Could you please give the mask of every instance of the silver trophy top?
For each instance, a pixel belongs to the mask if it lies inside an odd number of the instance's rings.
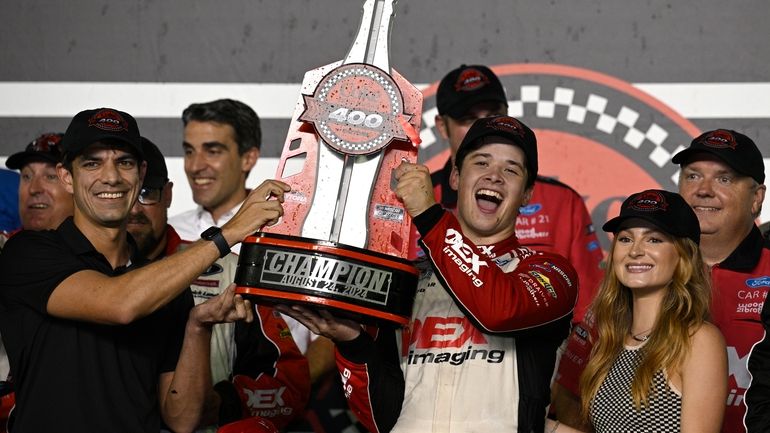
[[[396,0],[366,0],[363,6],[362,18],[357,35],[343,63],[366,63],[377,67],[390,74],[389,59],[389,45],[390,33]]]

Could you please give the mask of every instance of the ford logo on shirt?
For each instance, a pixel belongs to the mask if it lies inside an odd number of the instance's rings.
[[[760,277],[746,280],[746,286],[750,288],[770,287],[770,276],[762,276]]]
[[[529,216],[534,214],[538,212],[542,209],[542,204],[538,203],[533,203],[535,204],[531,204],[524,206],[520,207],[520,214],[522,215]]]
[[[213,263],[208,269],[201,274],[201,276],[208,276],[216,274],[221,273],[223,272],[223,268],[219,265],[217,263]]]

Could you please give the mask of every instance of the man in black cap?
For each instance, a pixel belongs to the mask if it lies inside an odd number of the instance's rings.
[[[19,196],[18,208],[23,230],[55,230],[61,222],[73,213],[73,203],[71,194],[67,193],[56,172],[56,166],[62,159],[62,155],[60,143],[63,133],[46,133],[38,137],[26,146],[24,150],[10,156],[6,162],[8,168],[20,171]]]
[[[108,107],[80,112],[72,120],[62,140],[63,162],[57,166],[58,175],[75,202],[73,217],[65,220],[55,231],[23,231],[9,240],[0,259],[0,328],[9,356],[17,394],[13,431],[158,432],[161,419],[174,431],[191,431],[199,422],[207,391],[212,387],[209,365],[209,345],[213,323],[253,318],[251,305],[230,290],[194,308],[188,285],[234,244],[266,223],[277,221],[282,213],[280,202],[288,186],[272,180],[255,189],[237,215],[224,227],[205,232],[202,240],[191,244],[185,251],[139,268],[144,262],[126,231],[127,216],[141,189],[145,166],[138,125],[131,115]],[[265,200],[273,194],[279,200]]]
[[[310,383],[307,361],[295,343],[284,320],[271,308],[257,305],[255,311],[259,319],[248,323],[243,322],[220,324],[213,326],[211,344],[211,372],[214,385],[206,410],[206,415],[201,422],[204,426],[223,425],[245,417],[258,416],[268,420],[280,430],[303,411],[308,399]],[[138,199],[131,210],[128,220],[128,230],[136,242],[139,250],[150,260],[158,260],[182,250],[189,245],[190,241],[183,241],[168,221],[167,212],[172,200],[172,184],[169,180],[164,156],[150,140],[141,137],[147,165],[147,170]],[[190,284],[195,303],[199,304],[220,294],[233,282],[238,263],[238,256],[232,253],[220,259]]]
[[[537,175],[529,205],[522,208],[516,220],[516,235],[522,244],[536,250],[556,253],[568,259],[579,275],[581,291],[573,316],[574,324],[580,321],[602,277],[601,263],[603,256],[589,213],[581,196],[569,186],[552,178]],[[450,186],[450,177],[457,150],[469,128],[477,119],[490,116],[507,114],[508,105],[505,91],[500,81],[493,71],[482,65],[462,65],[447,74],[440,82],[436,95],[437,114],[435,118],[436,127],[441,137],[449,143],[450,157],[442,169],[433,173],[431,177],[437,201],[449,210],[457,207],[457,192]]]
[[[457,212],[450,213],[435,202],[428,167],[405,163],[396,170],[397,186],[395,190],[419,230],[426,259],[417,264],[421,271],[410,324],[405,330],[380,329],[371,333],[352,321],[335,319],[327,311],[316,312],[303,306],[279,307],[316,332],[331,338],[337,345],[337,360],[350,406],[360,421],[371,431],[415,432],[436,431],[543,431],[550,384],[557,348],[569,332],[571,313],[577,297],[577,275],[567,260],[555,254],[535,251],[521,245],[516,237],[514,223],[520,207],[530,199],[538,168],[535,133],[518,120],[507,115],[478,119],[466,134],[457,151],[448,185],[457,191]]]
[[[753,401],[748,394],[744,403],[744,394],[749,385],[748,357],[753,345],[763,337],[760,313],[770,285],[770,251],[754,221],[760,214],[766,190],[763,158],[755,143],[746,135],[732,130],[719,129],[706,132],[693,140],[689,147],[676,154],[671,161],[680,165],[679,191],[698,216],[702,235],[700,246],[704,261],[710,267],[713,291],[712,320],[724,335],[727,346],[729,365],[729,391],[722,432],[746,432],[743,421],[747,404],[751,409]],[[763,431],[751,428],[751,419],[747,418],[748,432]]]
[[[679,178],[679,193],[693,209],[698,218],[701,232],[700,247],[704,261],[709,267],[712,285],[711,319],[725,337],[729,364],[728,394],[722,432],[727,433],[765,431],[753,427],[765,414],[770,401],[770,390],[767,379],[759,381],[756,389],[746,392],[751,380],[749,354],[755,344],[764,337],[760,314],[770,286],[770,250],[754,221],[759,216],[766,191],[763,158],[755,143],[748,136],[732,130],[718,129],[703,133],[692,141],[689,147],[676,154],[671,161],[681,166]],[[593,325],[589,322],[580,325],[570,337],[567,351],[561,361],[558,382],[575,396],[579,395],[578,380],[591,350],[591,343],[587,337]],[[564,412],[571,413],[566,401],[561,401],[566,406],[555,410],[560,420]],[[767,347],[762,345],[765,354],[756,357],[767,359]],[[756,360],[755,366],[764,365]],[[577,407],[577,399],[571,406]]]
[[[63,133],[47,133],[41,135],[28,144],[24,150],[10,156],[6,161],[6,166],[11,169],[21,171],[17,189],[17,200],[13,207],[18,213],[21,223],[21,229],[32,230],[54,230],[69,216],[73,214],[73,204],[72,195],[68,193],[57,175],[56,166],[62,159],[60,143]],[[14,396],[6,394],[11,392],[12,388],[9,380],[0,392],[0,423],[4,424]],[[5,381],[8,376],[8,360],[4,345],[0,341],[0,380]],[[15,230],[8,233],[0,232],[0,250],[9,237],[19,231]]]

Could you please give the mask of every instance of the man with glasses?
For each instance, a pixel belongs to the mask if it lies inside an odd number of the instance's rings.
[[[250,323],[240,322],[214,325],[212,334],[210,359],[214,387],[209,400],[211,404],[201,425],[223,425],[245,417],[258,416],[268,420],[281,429],[302,412],[309,396],[310,383],[307,362],[292,338],[286,323],[272,308],[256,306],[257,320]],[[142,136],[142,145],[147,163],[147,172],[137,200],[129,215],[127,228],[142,253],[150,260],[154,261],[175,253],[188,245],[167,222],[167,211],[171,203],[173,183],[169,181],[164,157],[155,144]],[[233,280],[238,262],[238,256],[232,253],[217,261],[190,284],[195,302],[199,304],[223,292]]]

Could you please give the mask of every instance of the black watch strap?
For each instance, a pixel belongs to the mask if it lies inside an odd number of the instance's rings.
[[[201,239],[212,241],[216,245],[218,249],[220,254],[220,258],[224,257],[230,253],[230,248],[219,227],[213,226],[201,233]]]

